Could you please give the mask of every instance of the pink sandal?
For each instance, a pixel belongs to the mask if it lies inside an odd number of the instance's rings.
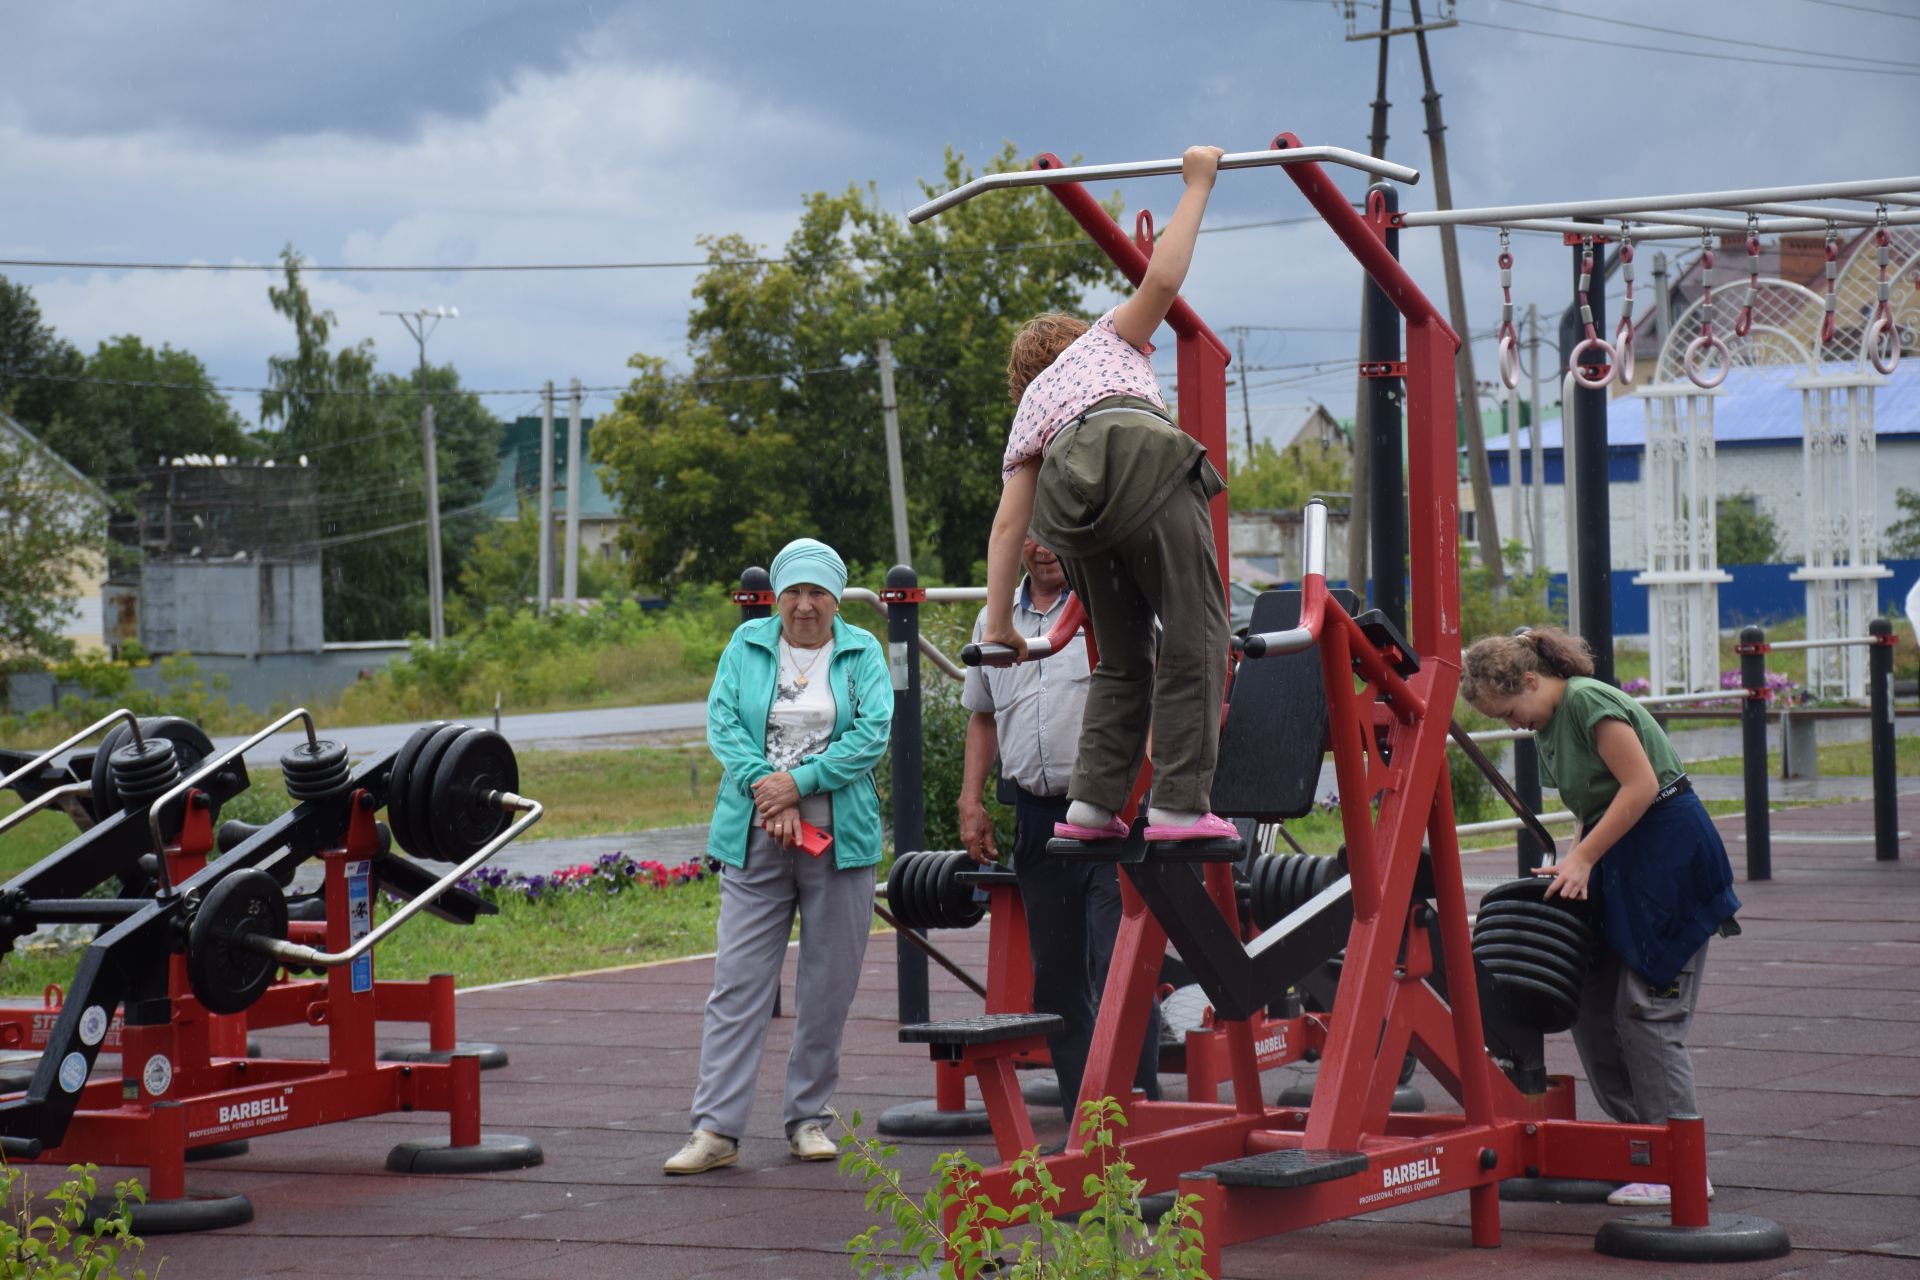
[[[1091,843],[1123,841],[1129,836],[1129,827],[1123,818],[1117,815],[1103,827],[1092,827],[1061,821],[1054,824],[1054,836],[1059,839]]]
[[[1232,823],[1208,812],[1190,826],[1150,825],[1145,829],[1145,840],[1149,843],[1179,842],[1241,839],[1241,834]]]

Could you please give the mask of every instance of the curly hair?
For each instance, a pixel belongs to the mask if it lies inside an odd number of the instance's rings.
[[[1028,321],[1015,337],[1011,346],[1008,365],[1008,387],[1011,398],[1017,405],[1029,384],[1056,359],[1063,350],[1091,327],[1085,321],[1073,315],[1055,312],[1041,314]]]
[[[1565,679],[1575,676],[1591,676],[1595,670],[1588,642],[1555,626],[1524,631],[1516,635],[1487,636],[1475,642],[1465,653],[1460,694],[1470,704],[1478,705],[1485,697],[1514,697],[1523,690],[1525,674],[1533,673]]]

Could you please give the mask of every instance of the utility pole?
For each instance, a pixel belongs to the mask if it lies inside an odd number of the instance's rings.
[[[1347,559],[1350,588],[1363,600],[1367,598],[1366,590],[1370,524],[1372,519],[1371,486],[1372,398],[1367,378],[1360,377],[1357,388],[1351,458],[1352,495],[1347,526]],[[1389,102],[1386,97],[1392,0],[1382,0],[1379,31],[1372,37],[1379,40],[1375,97],[1373,102],[1369,152],[1376,159],[1384,158]],[[1360,363],[1367,361],[1369,321],[1367,314],[1370,281],[1363,277],[1360,335]],[[1354,14],[1349,4],[1348,15],[1350,28]],[[1348,39],[1359,38],[1350,29]]]
[[[569,408],[566,470],[567,476],[567,505],[566,509],[563,584],[563,599],[571,611],[577,604],[578,590],[579,533],[581,494],[584,487],[581,469],[581,411],[582,397],[580,380],[576,377],[571,380]]]
[[[887,458],[894,533],[896,565],[912,566],[903,473],[903,465],[890,339],[882,338],[877,341],[877,359],[882,397],[883,422]]]
[[[543,387],[540,450],[540,485],[538,509],[539,532],[538,537],[537,612],[543,616],[549,610],[553,592],[553,499],[554,477],[553,424],[554,391],[553,382],[548,379]]]
[[[1531,413],[1529,442],[1531,470],[1530,498],[1531,502],[1530,537],[1532,573],[1539,574],[1545,562],[1543,543],[1544,535],[1544,460],[1542,414],[1540,387],[1539,339],[1537,329],[1537,305],[1529,303],[1527,320]]]
[[[1505,572],[1476,387],[1472,348],[1454,228],[1450,224],[1441,228],[1441,242],[1451,324],[1461,338],[1457,360],[1457,377],[1476,517],[1476,529],[1482,560],[1497,591],[1504,586]],[[1443,211],[1452,208],[1440,99],[1434,83],[1419,0],[1410,0],[1416,41],[1425,89],[1426,124],[1431,150],[1436,208]]]
[[[416,341],[419,352],[419,377],[428,539],[429,640],[436,644],[444,640],[444,608],[434,412],[431,404],[427,379],[426,341],[442,319],[459,317],[457,307],[440,306],[430,310],[424,307],[411,311],[386,311],[381,313],[398,316]]]
[[[1233,326],[1236,339],[1236,359],[1238,363],[1238,380],[1242,391],[1244,428],[1246,444],[1246,458],[1249,465],[1252,461],[1254,441],[1251,421],[1247,365],[1245,350],[1245,338],[1247,330],[1245,326]]]

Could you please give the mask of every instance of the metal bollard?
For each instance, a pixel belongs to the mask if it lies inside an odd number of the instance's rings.
[[[1751,883],[1771,879],[1766,712],[1768,700],[1765,673],[1766,655],[1770,650],[1761,627],[1743,628],[1735,651],[1740,655],[1741,678],[1746,695],[1741,712],[1747,858],[1747,878]]]
[[[1899,819],[1896,789],[1894,705],[1893,694],[1893,648],[1896,638],[1891,621],[1883,617],[1872,619],[1867,629],[1876,642],[1869,648],[1868,662],[1871,756],[1876,861],[1897,861],[1899,857]]]
[[[739,588],[731,596],[739,607],[741,623],[770,616],[775,600],[768,571],[764,567],[752,566],[741,572]],[[776,979],[772,1016],[776,1018],[783,1016],[783,1001],[781,985]],[[719,864],[709,859],[709,870],[718,871]]]
[[[889,570],[885,589],[880,594],[888,612],[888,666],[895,699],[892,733],[892,796],[895,856],[925,847],[920,651],[920,606],[927,596],[911,566],[898,565]],[[898,1017],[903,1024],[927,1022],[931,1018],[926,954],[904,936],[896,937],[896,968],[898,984]]]

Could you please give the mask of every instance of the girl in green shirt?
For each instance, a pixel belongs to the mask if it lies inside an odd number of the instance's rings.
[[[1687,779],[1670,741],[1644,708],[1615,687],[1595,679],[1586,642],[1554,627],[1514,635],[1482,638],[1465,655],[1461,695],[1481,713],[1535,734],[1543,781],[1555,787],[1581,822],[1581,836],[1555,864],[1536,868],[1536,875],[1551,877],[1545,896],[1588,902],[1603,941],[1588,975],[1573,1035],[1591,1085],[1604,1111],[1620,1122],[1660,1125],[1673,1116],[1698,1114],[1686,1035],[1696,1006],[1708,939],[1729,925],[1739,905],[1724,844]],[[1615,1204],[1664,1205],[1671,1202],[1667,1185],[1636,1183],[1618,1189],[1609,1199]]]

